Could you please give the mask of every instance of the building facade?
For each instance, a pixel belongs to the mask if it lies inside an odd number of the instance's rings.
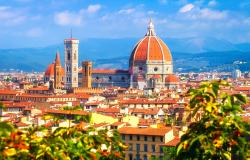
[[[125,159],[130,160],[142,160],[159,159],[163,159],[164,155],[163,149],[163,145],[175,138],[174,137],[173,129],[171,128],[139,128],[127,127],[123,127],[119,129],[118,130],[118,131],[121,135],[123,141],[128,147],[129,148],[125,151],[126,155],[125,154]]]

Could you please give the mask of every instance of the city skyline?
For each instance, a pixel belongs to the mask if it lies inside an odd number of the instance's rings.
[[[1,1],[0,6],[0,19],[3,23],[0,24],[1,31],[0,36],[5,38],[0,40],[0,48],[13,48],[36,47],[46,46],[54,44],[61,43],[61,40],[70,36],[70,30],[73,29],[73,35],[79,39],[96,38],[115,38],[134,37],[138,38],[145,33],[145,26],[151,16],[156,26],[156,33],[162,37],[184,38],[187,37],[213,37],[226,40],[235,43],[250,42],[250,12],[248,9],[250,6],[250,2],[244,0],[240,2],[233,1],[215,0],[206,1],[200,0],[195,0],[189,1],[185,0],[171,1],[173,0],[143,1],[91,1],[75,0],[68,2],[55,0],[51,1],[17,0],[12,0],[7,2]]]

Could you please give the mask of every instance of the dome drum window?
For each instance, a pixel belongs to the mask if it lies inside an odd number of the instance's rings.
[[[157,72],[158,71],[158,67],[154,67],[154,72]]]

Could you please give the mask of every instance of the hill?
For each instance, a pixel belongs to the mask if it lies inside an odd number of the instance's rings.
[[[250,60],[250,43],[233,44],[225,40],[221,40],[209,37],[205,38],[195,37],[190,38],[179,39],[169,38],[162,38],[166,43],[172,52],[174,61],[175,70],[182,71],[195,71],[215,69],[219,66],[228,65],[233,65],[233,67],[239,67],[232,64],[236,61]],[[79,53],[79,61],[88,60],[94,61],[94,67],[103,68],[121,68],[126,69],[128,65],[128,60],[131,52],[134,46],[139,39],[135,38],[103,39],[92,38],[88,39],[80,40]],[[28,48],[6,49],[0,49],[0,65],[1,71],[12,69],[17,69],[27,71],[44,71],[48,64],[52,63],[55,57],[56,50],[59,50],[61,54],[61,62],[63,62],[64,55],[63,54],[63,44],[59,44],[38,48]],[[248,71],[248,64],[243,69]]]

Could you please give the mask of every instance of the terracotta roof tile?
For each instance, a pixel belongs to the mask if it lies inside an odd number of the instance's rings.
[[[165,146],[171,146],[175,147],[180,141],[180,138],[179,137],[175,137],[175,138],[168,142],[162,145]]]
[[[119,129],[118,130],[120,134],[125,134],[140,135],[145,135],[160,136],[166,136],[164,135],[173,129],[169,127],[163,128],[141,128],[127,127],[123,127]]]

